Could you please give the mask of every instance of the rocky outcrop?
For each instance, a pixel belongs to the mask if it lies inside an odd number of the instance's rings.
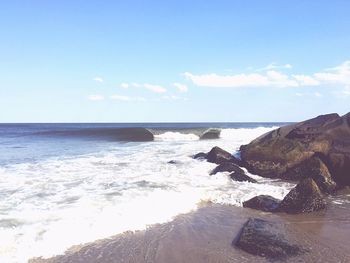
[[[217,164],[221,164],[226,162],[230,162],[233,158],[232,154],[216,146],[209,151],[211,152],[208,152],[207,157],[206,156],[208,162],[216,163]]]
[[[212,129],[212,128],[207,130],[200,136],[200,140],[212,139],[216,139],[220,138],[220,136],[221,130],[219,129]]]
[[[244,202],[243,203],[243,207],[255,209],[267,212],[275,212],[278,208],[281,201],[281,200],[275,198],[267,195],[260,195],[258,196],[257,196]]]
[[[277,210],[278,211],[295,214],[298,213],[311,212],[321,210],[326,207],[326,203],[323,197],[319,188],[313,179],[307,178],[301,181],[296,187],[291,190],[281,202]]]
[[[244,182],[256,183],[258,182],[254,179],[243,173],[234,172],[229,175],[231,179],[235,181]]]
[[[213,175],[219,172],[233,172],[240,173],[244,174],[244,170],[237,165],[231,162],[225,162],[219,165],[215,168],[214,168],[210,174],[211,175]]]
[[[265,177],[278,178],[285,176],[289,169],[292,169],[313,156],[322,156],[322,160],[328,168],[333,180],[340,186],[345,186],[350,185],[350,113],[341,117],[337,114],[322,115],[306,121],[282,127],[259,137],[247,145],[241,146],[241,157],[243,165],[251,172]]]
[[[251,254],[266,257],[268,258],[281,260],[291,256],[295,256],[303,253],[307,251],[307,250],[296,244],[295,239],[291,237],[291,234],[283,224],[274,222],[270,222],[262,219],[256,218],[250,218],[244,225],[236,240],[233,241],[233,244],[239,248]]]
[[[314,156],[304,161],[288,170],[288,171],[280,176],[284,179],[296,180],[300,180],[306,178],[312,178],[321,190],[322,192],[327,193],[333,193],[336,188],[336,184],[333,180],[327,167],[319,157]]]

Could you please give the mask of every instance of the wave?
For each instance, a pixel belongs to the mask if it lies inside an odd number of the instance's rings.
[[[199,136],[191,133],[187,134],[186,133],[174,132],[169,131],[158,135],[155,135],[155,140],[162,141],[188,141],[199,140]]]
[[[145,128],[87,128],[85,129],[59,130],[51,131],[47,131],[35,133],[35,135],[47,136],[58,137],[75,137],[95,139],[101,139],[115,141],[141,142],[148,141],[154,141],[154,136],[152,132]]]

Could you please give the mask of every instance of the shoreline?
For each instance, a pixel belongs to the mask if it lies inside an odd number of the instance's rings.
[[[350,257],[348,250],[350,243],[348,237],[350,233],[350,204],[337,205],[328,200],[328,208],[321,212],[293,215],[282,213],[268,213],[246,208],[224,205],[208,204],[190,213],[178,215],[171,222],[153,225],[145,230],[133,232],[129,231],[104,239],[81,245],[71,247],[65,254],[46,259],[36,258],[29,260],[30,263],[83,262],[166,262],[172,263],[181,262],[268,262],[270,261],[262,257],[251,255],[235,247],[232,243],[243,225],[249,217],[255,217],[282,223],[297,237],[297,242],[310,251],[300,256],[289,258],[283,262],[318,262],[321,258],[329,262],[350,262]]]

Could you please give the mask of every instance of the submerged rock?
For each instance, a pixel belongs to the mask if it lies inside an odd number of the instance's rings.
[[[212,129],[212,128],[207,130],[200,136],[200,140],[211,139],[218,139],[220,136],[221,130],[219,129]]]
[[[202,159],[202,160],[207,158],[207,153],[201,152],[196,154],[193,156],[193,159]]]
[[[243,207],[245,207],[260,210],[267,212],[273,212],[277,210],[281,201],[282,200],[280,200],[268,195],[261,195],[254,197],[244,202],[243,203]]]
[[[283,259],[292,256],[296,256],[307,251],[295,243],[295,241],[290,238],[290,233],[287,233],[287,229],[284,225],[280,223],[270,222],[262,219],[256,218],[250,218],[244,225],[236,240],[233,241],[234,245],[238,247],[251,254],[265,257],[275,259]]]
[[[301,181],[296,187],[291,190],[281,202],[278,208],[278,211],[295,214],[298,213],[311,212],[321,210],[326,207],[326,203],[321,193],[319,188],[313,179],[307,178]]]
[[[235,181],[244,182],[256,183],[258,182],[254,179],[243,173],[234,172],[229,175],[231,179]]]
[[[294,180],[298,180],[306,178],[312,178],[316,183],[321,190],[326,193],[331,193],[335,191],[337,185],[333,180],[327,167],[319,157],[314,156],[306,160],[301,163],[290,169],[285,173],[281,175],[282,178]]]
[[[337,114],[332,114],[322,115],[312,119],[302,122],[285,126],[265,134],[254,140],[247,145],[241,146],[241,158],[244,165],[250,172],[266,177],[279,178],[291,168],[314,156],[315,154],[323,156],[322,160],[328,168],[333,180],[340,186],[345,186],[350,185],[350,178],[349,174],[350,168],[350,113],[341,117]]]
[[[211,175],[213,175],[219,172],[233,172],[240,173],[244,174],[244,170],[237,165],[231,162],[225,162],[219,165],[215,168],[214,168],[210,174]]]

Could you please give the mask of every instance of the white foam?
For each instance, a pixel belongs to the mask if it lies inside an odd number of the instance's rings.
[[[155,140],[164,141],[187,141],[198,140],[199,138],[199,136],[189,133],[191,134],[186,134],[178,132],[166,132],[164,133],[159,135],[155,135]]]
[[[224,136],[219,140],[199,140],[192,134],[166,133],[159,136],[157,141],[120,147],[116,146],[94,154],[84,155],[73,158],[59,157],[36,163],[24,163],[1,168],[0,185],[1,193],[0,204],[0,227],[0,262],[25,262],[30,258],[36,256],[47,257],[64,252],[70,246],[92,241],[129,230],[145,229],[147,225],[169,221],[176,215],[196,209],[196,205],[204,200],[225,204],[240,205],[244,201],[258,194],[268,194],[281,199],[293,185],[277,183],[271,180],[257,177],[259,184],[233,182],[226,173],[219,173],[213,176],[208,174],[216,165],[203,161],[193,160],[190,156],[195,153],[208,150],[215,145],[234,150],[251,139],[267,131],[263,128],[248,132],[242,129],[233,129],[223,130]],[[168,160],[175,160],[177,164],[169,164]],[[176,143],[170,138],[176,138]]]

